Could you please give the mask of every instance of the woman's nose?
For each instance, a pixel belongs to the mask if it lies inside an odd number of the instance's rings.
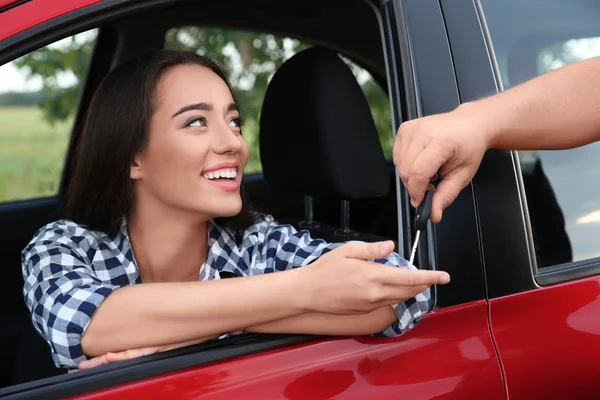
[[[219,153],[236,152],[240,152],[242,145],[242,139],[241,134],[237,131],[233,130],[229,125],[224,123],[218,130],[215,134],[216,134],[214,150]]]

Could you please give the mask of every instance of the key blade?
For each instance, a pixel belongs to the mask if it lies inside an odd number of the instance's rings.
[[[413,265],[414,259],[416,252],[419,240],[420,234],[421,231],[419,229],[416,233],[414,242],[410,256],[409,263],[409,265]]]

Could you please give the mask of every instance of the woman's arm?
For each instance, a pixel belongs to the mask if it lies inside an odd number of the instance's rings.
[[[73,368],[87,358],[124,350],[178,343],[215,335],[299,314],[304,311],[298,300],[307,297],[301,295],[303,288],[301,275],[296,271],[237,279],[180,283],[152,283],[128,286],[127,276],[109,276],[111,272],[104,270],[97,272],[105,277],[100,280],[90,258],[97,252],[85,239],[74,241],[68,225],[43,230],[24,250],[22,256],[25,300],[32,314],[34,325],[51,345],[56,365]]]
[[[373,310],[368,313],[358,313],[354,315],[338,315],[315,312],[292,316],[279,320],[245,328],[249,331],[269,333],[297,333],[335,335],[360,335],[381,333],[386,336],[397,336],[414,327],[423,315],[429,311],[432,305],[429,286],[423,284],[412,298],[404,298],[399,303]],[[293,226],[277,223],[271,215],[265,215],[261,226],[264,236],[258,247],[261,258],[257,260],[248,260],[253,267],[255,275],[265,270],[288,270],[307,265],[341,245],[341,243],[328,243],[321,239],[313,239],[308,231],[298,231]],[[393,246],[390,246],[389,251],[379,256],[374,255],[367,259],[397,269],[403,269],[425,274],[431,271],[419,271],[396,253],[392,253]]]
[[[297,315],[304,311],[295,297],[302,289],[302,279],[294,270],[286,273],[222,280],[176,283],[153,283],[133,285],[116,290],[101,303],[81,339],[81,344],[86,355],[94,357],[102,354],[136,348],[183,342],[196,338],[214,335],[217,331],[222,333]]]
[[[394,247],[390,244],[351,244],[343,246],[320,258],[309,267],[248,277],[211,281],[179,283],[152,283],[119,287],[124,277],[116,275],[101,281],[94,271],[94,264],[87,257],[94,252],[86,248],[83,240],[75,242],[63,233],[42,232],[23,252],[23,267],[25,300],[32,313],[34,325],[50,344],[56,365],[74,369],[88,357],[100,356],[109,353],[186,342],[293,317],[305,313],[352,315],[362,314],[418,296],[430,284],[448,282],[447,274],[439,271],[406,271],[364,261],[388,256]],[[111,272],[106,270],[99,273],[107,277]],[[281,331],[290,331],[285,327],[280,326]]]
[[[352,315],[336,315],[332,314],[308,312],[295,316],[283,318],[278,320],[253,326],[246,329],[248,332],[269,333],[307,334],[322,335],[369,335],[384,331],[387,327],[395,322],[398,317],[391,306],[386,306],[368,313]]]

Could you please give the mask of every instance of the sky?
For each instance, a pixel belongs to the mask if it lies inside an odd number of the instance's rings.
[[[41,89],[42,83],[41,78],[26,80],[22,72],[19,71],[11,62],[0,67],[0,93],[10,91],[35,91]]]
[[[0,93],[11,91],[36,91],[42,89],[42,78],[36,77],[26,80],[24,72],[17,68],[12,61],[11,62],[0,66]],[[76,82],[75,77],[71,74],[64,74],[58,77],[58,85],[64,87],[69,86]],[[76,41],[93,39],[96,34],[96,29],[76,34]],[[59,48],[63,47],[71,41],[71,37],[62,39],[47,46],[51,48]]]

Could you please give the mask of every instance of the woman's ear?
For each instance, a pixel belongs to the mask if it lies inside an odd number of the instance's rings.
[[[142,162],[141,157],[137,156],[136,156],[132,162],[130,166],[130,179],[134,180],[137,179],[142,179],[143,177],[143,173]]]

